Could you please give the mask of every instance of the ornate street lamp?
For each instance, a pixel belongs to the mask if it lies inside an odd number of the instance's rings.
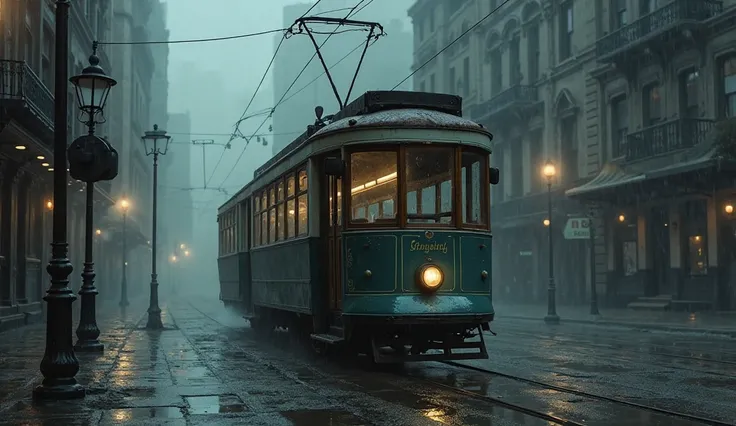
[[[79,110],[85,113],[80,121],[87,125],[89,131],[87,139],[80,139],[70,146],[70,168],[92,162],[99,164],[103,162],[98,158],[94,158],[94,143],[101,143],[104,147],[107,143],[94,136],[96,124],[104,122],[103,113],[110,89],[118,83],[107,75],[99,64],[100,60],[96,55],[96,42],[93,46],[93,53],[89,59],[90,65],[83,70],[81,74],[70,78],[70,82],[75,86]],[[94,182],[101,178],[108,180],[114,178],[117,173],[117,166],[114,173],[111,177],[108,173],[100,172],[106,176],[87,175],[88,168],[83,171],[73,169],[72,173],[80,176],[86,183],[85,257],[82,275],[83,284],[79,292],[81,298],[80,321],[76,332],[78,340],[74,350],[89,352],[100,352],[104,350],[104,345],[98,340],[100,333],[96,320],[96,306],[95,299],[98,292],[94,284],[95,275],[93,258],[94,238]],[[82,163],[72,161],[76,154]],[[115,162],[117,157],[115,152]]]
[[[122,198],[119,203],[119,208],[121,209],[123,217],[123,225],[122,232],[123,236],[122,240],[122,263],[121,294],[119,304],[120,307],[127,307],[129,304],[127,296],[127,279],[126,275],[127,265],[127,214],[130,204],[126,198]]]
[[[547,180],[548,194],[548,224],[549,258],[549,273],[548,296],[548,313],[544,319],[547,324],[558,324],[560,320],[556,312],[556,290],[554,276],[553,234],[552,209],[552,197],[551,193],[552,179],[556,176],[557,172],[555,165],[549,159],[542,170],[544,176]]]
[[[152,267],[150,289],[150,302],[148,310],[148,319],[146,328],[151,329],[163,329],[163,324],[161,318],[161,311],[158,301],[158,286],[156,266],[157,242],[157,190],[158,156],[166,154],[171,137],[166,134],[165,130],[159,130],[158,125],[154,125],[153,131],[146,131],[142,139],[145,145],[146,155],[153,155],[153,193],[152,216],[152,259],[151,263]],[[163,141],[162,146],[159,145],[159,140]]]
[[[63,165],[67,164],[67,106],[69,39],[69,0],[57,0],[55,22],[56,27],[55,54],[54,133],[54,164],[59,165],[53,172],[53,186],[54,190],[52,248],[51,258],[47,270],[51,278],[51,284],[44,299],[47,303],[46,343],[44,355],[40,365],[40,370],[44,377],[42,384],[33,390],[33,399],[59,400],[83,398],[86,390],[76,382],[75,377],[79,370],[79,363],[72,344],[72,303],[76,298],[69,286],[68,278],[74,269],[68,258],[67,227],[67,171]]]

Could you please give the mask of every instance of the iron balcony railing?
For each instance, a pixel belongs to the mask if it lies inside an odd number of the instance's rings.
[[[616,156],[624,156],[627,162],[645,159],[696,146],[704,141],[716,123],[712,120],[704,119],[681,118],[657,124],[629,134],[616,145],[617,149]]]
[[[723,10],[722,1],[714,0],[674,0],[664,6],[617,30],[599,39],[596,44],[596,50],[599,58],[604,58],[633,46],[638,42],[648,37],[685,23],[698,23],[720,14]]]
[[[490,115],[493,115],[517,103],[526,104],[532,103],[537,101],[537,88],[532,86],[520,85],[515,85],[501,92],[494,96],[489,100],[478,105],[473,106],[470,111],[472,119],[478,121],[483,119]]]
[[[54,97],[38,77],[25,62],[21,61],[0,60],[0,102],[4,103],[8,101],[20,103],[22,107],[29,107],[48,127],[53,128],[54,118]]]

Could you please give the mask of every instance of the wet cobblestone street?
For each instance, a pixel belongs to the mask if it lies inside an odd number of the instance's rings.
[[[318,357],[296,344],[287,333],[277,332],[267,341],[255,338],[246,321],[214,300],[195,298],[169,300],[163,308],[164,331],[150,332],[140,328],[145,324],[144,309],[129,309],[124,315],[117,309],[103,310],[98,321],[107,350],[101,355],[78,354],[81,363],[78,379],[89,391],[85,400],[41,404],[30,402],[31,390],[41,379],[38,367],[44,348],[44,327],[31,327],[1,334],[0,350],[3,386],[0,402],[0,425],[110,425],[114,424],[157,425],[397,425],[539,425],[556,423],[530,415],[517,407],[538,411],[575,424],[608,425],[692,425],[700,422],[590,397],[587,393],[708,418],[731,424],[736,415],[733,407],[735,378],[732,372],[736,357],[736,342],[729,338],[680,333],[667,333],[575,324],[552,327],[532,321],[499,319],[492,328],[500,335],[486,338],[490,360],[464,362],[499,375],[436,362],[410,364],[404,367],[376,368],[365,363]],[[562,388],[556,390],[520,381],[515,376]],[[563,389],[579,391],[584,395],[571,394]]]

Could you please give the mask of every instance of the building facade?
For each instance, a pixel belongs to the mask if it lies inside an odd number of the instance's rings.
[[[55,5],[53,1],[0,1],[3,18],[0,23],[3,39],[0,49],[0,328],[8,328],[40,320],[42,316],[42,298],[48,286],[48,277],[44,268],[50,257],[51,222],[54,205],[52,186],[53,152],[55,41]],[[131,86],[120,69],[125,58],[115,55],[112,50],[102,47],[97,53],[105,70],[120,83],[112,91],[106,112],[107,122],[97,126],[97,135],[107,138],[121,154],[120,175],[115,181],[95,184],[95,220],[99,231],[95,243],[97,284],[103,299],[116,291],[110,283],[119,280],[122,265],[120,248],[115,246],[116,220],[109,220],[114,216],[116,202],[127,189],[121,182],[130,180],[131,168],[126,165],[127,148],[131,146],[130,139],[123,139],[122,129],[131,127],[129,118],[117,102]],[[116,38],[114,22],[122,18],[116,12],[111,1],[78,0],[72,3],[70,10],[69,76],[77,74],[87,65],[94,40],[106,41]],[[70,278],[72,288],[77,291],[80,287],[84,248],[84,184],[69,179],[68,237],[70,259],[75,269]],[[69,111],[67,129],[70,142],[88,129],[79,120],[76,96],[70,83],[67,92]],[[145,239],[141,229],[133,241]]]
[[[541,173],[545,162],[552,161],[558,172],[551,184],[553,203],[552,225],[558,298],[561,303],[580,304],[589,301],[592,276],[600,298],[609,305],[641,304],[668,307],[702,305],[711,308],[735,308],[730,273],[716,270],[724,246],[718,243],[724,209],[731,205],[729,197],[712,188],[714,182],[729,187],[722,169],[692,169],[698,180],[678,171],[645,173],[704,155],[702,165],[725,162],[706,159],[715,154],[707,148],[715,121],[728,115],[727,79],[729,62],[718,58],[736,39],[731,21],[732,1],[528,0],[504,4],[484,22],[415,74],[415,89],[463,95],[464,115],[487,126],[496,136],[492,162],[502,170],[502,183],[492,188],[492,211],[495,237],[494,282],[500,300],[543,301],[547,298],[548,273],[547,182]],[[453,2],[418,0],[409,11],[414,23],[414,67],[419,66],[503,2],[498,0],[468,0]],[[586,240],[564,239],[562,230],[568,220],[593,215],[595,245]],[[682,266],[690,262],[705,266],[706,272],[682,272]],[[681,223],[692,216],[700,228]],[[714,302],[730,299],[731,305]]]

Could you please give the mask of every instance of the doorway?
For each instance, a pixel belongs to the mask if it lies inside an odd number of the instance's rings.
[[[645,296],[655,296],[663,294],[671,293],[671,289],[668,284],[669,280],[670,260],[670,247],[669,228],[665,225],[669,223],[669,212],[668,207],[653,207],[652,209],[648,225],[651,240],[650,251],[652,262],[652,280],[646,280],[645,287]]]

